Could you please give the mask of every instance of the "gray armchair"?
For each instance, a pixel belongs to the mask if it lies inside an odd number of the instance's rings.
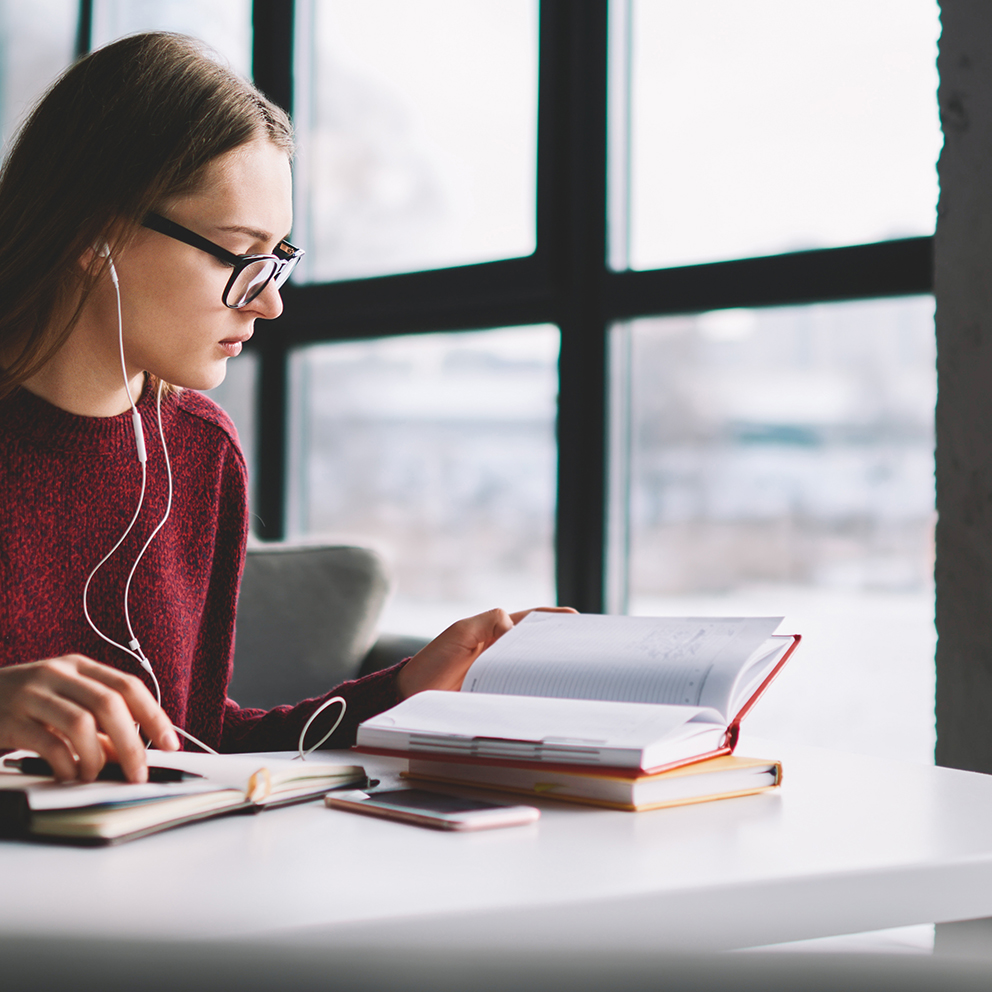
[[[272,544],[249,546],[237,611],[235,658],[230,694],[240,705],[268,708],[326,692],[342,681],[384,668],[421,649],[426,639],[387,634],[376,640],[376,625],[389,590],[389,574],[381,557],[369,548],[347,546]]]

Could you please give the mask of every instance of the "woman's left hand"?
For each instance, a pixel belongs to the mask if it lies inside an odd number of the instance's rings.
[[[398,673],[397,686],[400,697],[405,698],[423,690],[459,690],[470,665],[482,652],[533,610],[527,610],[510,614],[501,609],[495,609],[454,623],[409,660]],[[537,609],[548,612],[577,613],[571,607],[542,607]]]

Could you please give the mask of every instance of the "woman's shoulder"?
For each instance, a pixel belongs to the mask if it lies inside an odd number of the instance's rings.
[[[240,453],[241,447],[236,427],[228,414],[211,398],[195,390],[183,389],[174,394],[175,407],[177,419],[190,431],[214,436],[221,440],[225,437]]]

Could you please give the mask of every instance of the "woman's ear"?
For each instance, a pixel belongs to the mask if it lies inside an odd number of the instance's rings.
[[[84,272],[96,274],[105,266],[101,264],[103,259],[111,259],[111,244],[115,244],[120,249],[120,239],[124,232],[123,225],[120,221],[114,221],[93,239],[92,243],[81,252],[77,262]]]
[[[78,264],[81,270],[86,273],[94,273],[97,267],[99,259],[109,257],[109,249],[105,241],[101,240],[85,248],[80,255],[78,259]]]

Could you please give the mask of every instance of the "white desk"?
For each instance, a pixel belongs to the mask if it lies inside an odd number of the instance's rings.
[[[926,922],[992,916],[992,777],[745,740],[741,752],[783,758],[786,776],[781,793],[638,814],[544,803],[542,820],[531,826],[461,835],[432,831],[327,809],[315,804],[201,823],[114,848],[84,849],[0,842],[0,934],[189,939],[258,939],[347,947],[439,949],[455,944],[469,950],[583,949],[700,950],[740,947]],[[399,765],[365,758],[366,767],[387,770]]]

